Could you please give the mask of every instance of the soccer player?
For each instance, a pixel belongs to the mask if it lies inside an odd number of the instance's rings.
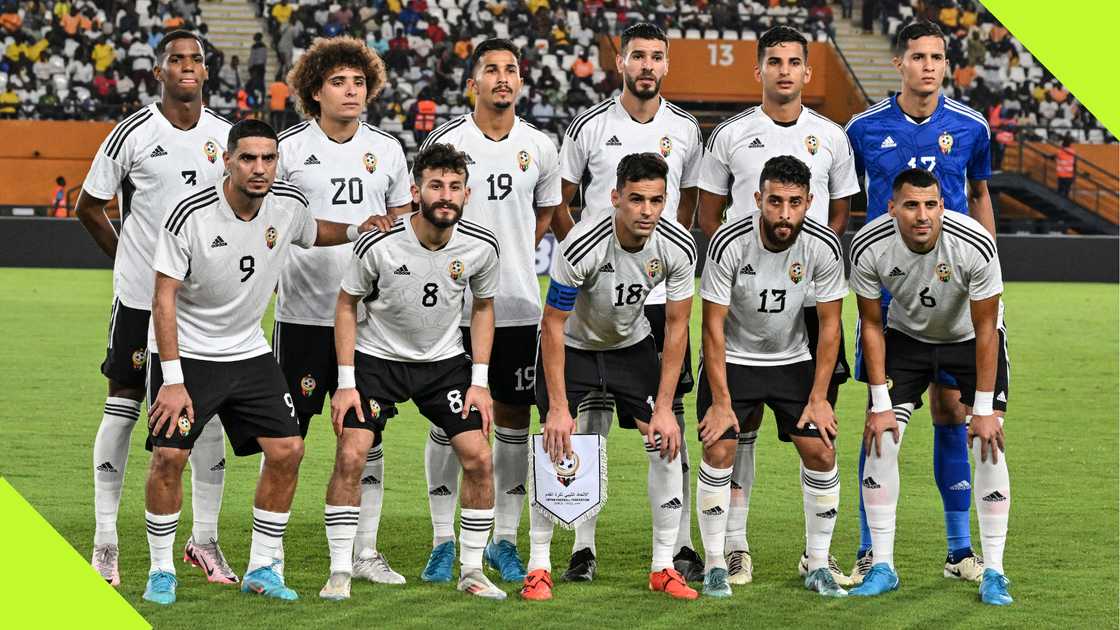
[[[371,215],[397,215],[411,210],[410,177],[403,148],[393,136],[360,121],[365,106],[376,97],[385,83],[385,68],[380,58],[361,41],[346,37],[317,40],[297,62],[288,78],[303,110],[311,119],[279,134],[280,152],[277,176],[299,187],[309,199],[314,217],[344,222],[359,222]],[[336,364],[333,326],[338,287],[351,254],[348,247],[292,249],[281,276],[277,296],[273,348],[295,402],[302,437],[306,437],[311,418],[321,412],[327,393],[336,391]],[[378,583],[404,584],[404,577],[392,570],[384,556],[375,550],[383,499],[384,463],[380,432],[376,434],[362,473],[362,500],[354,551],[353,576]]]
[[[894,47],[894,63],[901,76],[900,91],[852,118],[846,129],[855,153],[857,174],[866,181],[868,222],[887,212],[893,179],[907,168],[926,168],[938,179],[947,210],[969,214],[994,237],[995,224],[987,183],[991,173],[990,132],[983,116],[967,106],[943,95],[940,90],[947,67],[945,39],[938,25],[919,20],[899,30]],[[948,578],[979,581],[985,566],[972,550],[969,525],[970,496],[972,488],[967,447],[966,410],[960,405],[957,385],[948,374],[941,374],[930,387],[930,410],[934,427],[934,478],[943,500],[948,551],[942,575]],[[875,561],[867,555],[872,545],[862,502],[860,513],[861,542],[851,580],[857,584]],[[857,330],[855,377],[867,382],[861,359],[860,326]],[[883,322],[890,299],[889,291],[883,295]],[[900,413],[906,417],[913,409],[903,409]]]
[[[234,453],[240,456],[263,452],[265,461],[254,500],[252,544],[242,590],[288,600],[298,598],[272,566],[287,523],[303,450],[297,413],[280,368],[273,357],[260,325],[291,243],[301,247],[336,245],[357,239],[361,227],[317,220],[310,213],[306,197],[294,186],[275,179],[277,156],[276,134],[266,123],[250,119],[232,126],[223,160],[228,177],[180,199],[164,220],[153,259],[155,286],[148,342],[153,351],[148,367],[149,414],[151,462],[146,487],[146,519],[152,567],[143,599],[160,604],[174,604],[177,581],[172,552],[181,501],[181,475],[191,450],[213,414],[219,412]]]
[[[648,588],[681,600],[699,597],[674,567],[673,553],[682,510],[689,510],[683,500],[681,433],[672,406],[685,355],[696,259],[695,245],[689,232],[670,218],[661,218],[668,195],[668,164],[656,152],[627,155],[619,162],[612,202],[614,213],[598,212],[576,226],[562,243],[552,271],[541,336],[536,389],[545,447],[553,462],[571,456],[570,435],[577,429],[573,417],[581,400],[594,391],[609,391],[620,406],[620,427],[641,430],[649,462],[647,487],[653,518],[653,554]],[[538,511],[531,510],[529,573],[521,592],[523,599],[546,600],[552,597],[550,547],[554,524]],[[660,362],[644,307],[649,293],[662,282],[667,292],[664,350]]]
[[[612,191],[616,183],[612,175],[623,156],[638,152],[657,152],[669,166],[665,207],[669,217],[688,229],[692,226],[697,194],[698,169],[704,145],[697,119],[659,95],[661,84],[669,69],[668,38],[658,26],[639,22],[622,32],[620,54],[616,56],[616,66],[623,79],[622,93],[588,109],[574,119],[566,131],[560,154],[563,207],[557,210],[551,227],[559,240],[563,240],[574,225],[568,206],[587,175],[587,185],[583,192],[583,221],[599,219],[612,208]],[[577,527],[569,568],[561,577],[566,580],[585,581],[593,579],[597,567],[595,540],[596,518],[592,518]],[[689,581],[703,580],[703,562],[692,548],[690,510],[681,510],[674,565]],[[596,392],[584,399],[580,409],[580,431],[595,431],[606,437],[612,422],[612,405],[609,397]],[[665,323],[664,288],[657,286],[646,299],[646,317],[650,321],[659,353],[663,352]],[[693,386],[688,345],[673,405],[681,433],[684,429],[684,407],[682,398]],[[687,446],[682,444],[683,503],[690,503],[689,462]]]
[[[852,595],[875,596],[898,588],[899,582],[893,563],[896,507],[899,495],[898,453],[907,422],[897,416],[901,407],[920,407],[923,393],[939,371],[947,372],[958,384],[961,402],[973,410],[967,435],[975,464],[976,508],[986,566],[978,588],[982,602],[996,606],[1012,603],[1002,565],[1011,496],[1004,446],[1003,422],[1008,400],[1009,367],[1006,354],[1006,338],[998,317],[1003,282],[995,242],[984,226],[962,213],[946,211],[937,177],[923,168],[907,169],[895,177],[888,213],[868,223],[854,237],[851,250],[851,288],[857,295],[861,319],[861,339],[872,401],[863,438],[867,458],[860,479],[872,539],[874,564]],[[881,320],[881,287],[893,294],[885,322]]]
[[[811,203],[806,209],[806,217],[842,236],[848,221],[851,196],[859,191],[852,150],[842,128],[801,103],[803,89],[812,78],[812,69],[808,64],[808,42],[802,34],[787,26],[777,26],[764,33],[759,41],[755,78],[762,84],[762,106],[752,107],[720,124],[709,137],[700,172],[699,221],[701,229],[711,238],[725,217],[730,224],[753,212],[752,203],[764,165],[770,158],[784,154],[796,157],[811,169]],[[747,584],[753,579],[753,563],[747,538],[747,520],[755,469],[755,443],[762,418],[761,404],[742,423],[731,483],[731,502],[727,517],[726,556],[730,584]],[[811,286],[807,286],[802,313],[810,352],[814,357],[818,347],[818,305]],[[842,336],[827,399],[835,407],[839,386],[849,378]],[[834,579],[844,586],[849,581],[832,556],[828,560]],[[807,557],[803,554],[798,571],[803,577],[808,574]]]
[[[828,396],[840,347],[842,299],[847,295],[841,246],[837,234],[807,215],[814,202],[811,168],[794,156],[778,156],[765,161],[753,199],[757,210],[719,228],[710,242],[701,282],[703,305],[703,367],[700,373],[697,410],[703,455],[697,482],[696,510],[705,549],[706,569],[703,594],[715,597],[731,596],[724,546],[731,501],[731,483],[740,430],[766,404],[775,412],[781,441],[792,441],[801,457],[801,481],[806,534],[805,587],[828,597],[846,596],[829,567],[829,548],[839,503],[839,476],[833,444],[838,425]],[[801,311],[807,295],[814,295],[817,354],[809,353],[807,323]]]
[[[92,565],[108,583],[119,586],[117,519],[132,430],[138,418],[145,391],[145,369],[148,351],[147,337],[153,293],[152,259],[169,200],[185,192],[203,189],[221,177],[224,168],[221,156],[231,123],[203,106],[202,91],[207,78],[203,40],[191,31],[177,30],[168,33],[156,48],[157,64],[152,73],[162,87],[161,101],[146,106],[118,123],[99,148],[83,185],[77,205],[77,216],[103,251],[114,259],[114,299],[110,317],[108,346],[101,370],[108,380],[108,395],[93,447],[94,498],[96,522]],[[231,570],[218,545],[218,520],[224,483],[225,454],[221,423],[215,423],[196,440],[191,454],[193,529],[184,551],[185,560],[199,567],[214,583],[236,583],[239,577]],[[105,205],[116,195],[122,223],[118,235],[104,213]]]
[[[521,582],[526,574],[515,544],[526,492],[530,406],[534,401],[533,391],[538,327],[541,316],[540,291],[535,269],[535,248],[547,230],[562,196],[556,146],[548,136],[515,115],[514,106],[522,88],[519,48],[507,39],[490,39],[481,42],[473,50],[467,86],[475,95],[474,113],[457,117],[433,131],[424,144],[448,143],[468,156],[471,174],[468,184],[474,192],[463,207],[464,217],[494,232],[502,244],[501,279],[495,299],[496,330],[489,371],[494,408],[495,436],[493,459],[495,492],[494,539],[485,550],[485,561],[499,571],[504,581]],[[450,581],[454,553],[453,525],[459,469],[452,447],[440,428],[433,426],[424,452],[433,529],[433,552],[421,578],[428,581]],[[469,324],[473,307],[468,292],[461,323],[465,347],[472,345]]]
[[[471,221],[460,220],[469,197],[467,156],[448,144],[432,143],[419,153],[413,167],[413,196],[421,211],[401,217],[387,232],[373,232],[359,240],[343,277],[336,310],[338,390],[332,401],[332,422],[339,438],[334,471],[327,491],[325,519],[331,558],[330,576],[319,596],[339,601],[350,597],[351,553],[357,522],[359,480],[368,449],[402,402],[412,400],[427,419],[447,436],[463,468],[462,509],[460,517],[461,575],[457,589],[482,598],[505,599],[507,594],[493,585],[482,572],[483,553],[494,519],[494,488],[489,436],[493,408],[488,386],[488,366],[494,334],[494,301],[499,279],[499,243],[494,233]],[[470,355],[466,354],[459,324],[466,288],[472,291]],[[357,303],[362,302],[366,317],[357,324]]]

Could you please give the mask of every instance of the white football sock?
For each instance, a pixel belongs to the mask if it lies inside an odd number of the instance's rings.
[[[361,557],[371,557],[376,550],[378,529],[382,511],[384,490],[384,462],[382,444],[371,447],[367,453],[365,466],[362,475],[360,485],[361,492],[360,513],[357,523],[356,537],[353,547],[354,553]]]
[[[442,543],[455,540],[454,529],[455,512],[458,501],[458,483],[460,464],[447,436],[440,428],[431,427],[425,449],[425,468],[428,492],[428,498],[433,531],[433,548]]]
[[[554,532],[554,523],[534,508],[530,508],[530,554],[527,568],[528,572],[541,569],[551,572],[550,548]]]
[[[481,570],[483,551],[488,540],[494,523],[494,509],[480,509],[462,508],[460,514],[460,562],[463,573],[473,570]]]
[[[126,398],[116,397],[106,397],[102,419],[94,441],[93,450],[95,520],[94,545],[118,544],[117,518],[128,456],[131,433],[140,413],[140,402]]]
[[[223,427],[218,416],[214,416],[209,420],[196,441],[190,453],[192,510],[193,517],[192,538],[195,543],[205,543],[218,540],[218,522],[223,493],[226,463],[225,456],[225,444]]]
[[[577,433],[597,433],[606,439],[612,425],[614,417],[614,404],[613,397],[602,392],[593,392],[587,396],[579,404],[577,414]],[[576,527],[572,550],[573,554],[581,549],[588,548],[597,557],[596,543],[596,528],[599,515],[597,514]]]
[[[146,518],[147,536],[150,554],[150,573],[158,570],[176,574],[173,558],[173,549],[176,529],[180,514],[179,512],[166,515],[158,515],[145,511]]]
[[[727,530],[724,543],[725,551],[749,551],[749,547],[747,535],[750,498],[755,476],[755,444],[757,437],[757,430],[739,434],[731,481],[730,504],[727,521]]]
[[[517,532],[526,496],[526,483],[528,471],[528,439],[529,429],[516,429],[494,426],[493,460],[495,499],[495,518],[494,541],[505,540],[516,545]]]
[[[253,506],[253,526],[248,566],[246,574],[250,573],[258,568],[270,566],[279,556],[282,545],[283,536],[289,520],[290,512],[284,513],[270,512]]]
[[[829,471],[816,471],[807,469],[802,463],[801,468],[801,480],[805,521],[806,549],[809,571],[827,567],[830,544],[837,517],[840,494],[839,474],[836,465]]]
[[[895,443],[892,434],[883,433],[881,440],[881,456],[876,456],[872,448],[867,454],[861,488],[867,521],[872,537],[872,551],[875,563],[886,563],[893,569],[893,552],[896,527],[896,510],[900,487],[898,467],[898,454],[907,423],[899,422],[899,442]]]
[[[971,448],[975,466],[973,494],[974,494],[981,538],[982,551],[985,567],[1004,574],[1003,558],[1008,528],[1009,512],[1011,501],[1009,475],[1005,452],[999,452],[999,462],[993,464],[990,454],[986,462],[980,461],[980,440],[974,439]]]
[[[326,533],[330,555],[330,573],[352,573],[352,553],[355,546],[355,537],[358,526],[359,514],[360,509],[355,506],[339,506],[325,505],[324,518]]]
[[[693,548],[693,542],[691,536],[691,498],[690,463],[687,446],[688,440],[684,438],[685,434],[685,420],[683,400],[678,398],[673,400],[673,408],[682,437],[681,442],[680,454],[682,471],[682,503],[684,507],[681,512],[675,543],[674,550],[678,551],[683,547]]]
[[[649,462],[647,481],[647,490],[652,512],[652,529],[653,549],[651,571],[654,572],[673,567],[674,545],[680,520],[679,510],[691,509],[681,501],[682,493],[681,457],[677,456],[670,461],[661,457],[657,444],[661,444],[659,438],[656,444],[650,445],[643,440]]]
[[[730,486],[733,468],[716,468],[701,460],[698,474],[696,504],[697,516],[705,553],[705,571],[715,568],[727,569],[724,553],[724,543],[731,497]]]

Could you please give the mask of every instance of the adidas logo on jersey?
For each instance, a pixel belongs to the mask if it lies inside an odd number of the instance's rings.
[[[394,275],[403,276],[411,275],[407,265],[403,265],[394,271]]]
[[[820,518],[830,519],[834,519],[837,515],[837,511],[834,509],[830,509],[820,513],[816,513],[816,516]]]
[[[525,495],[526,491],[525,486],[521,484],[505,492],[508,495]]]
[[[757,275],[752,265],[748,264],[741,268],[740,273],[747,275]]]
[[[477,164],[476,163],[470,155],[471,154],[464,153],[465,160],[468,166],[473,165]]]
[[[430,496],[450,496],[451,492],[446,486],[442,485],[438,487],[430,490],[429,493]]]
[[[966,491],[971,489],[970,483],[966,480],[962,480],[952,485],[949,489],[953,491]]]
[[[711,508],[702,511],[702,514],[706,516],[719,516],[724,514],[724,510],[718,505]]]
[[[612,137],[606,141],[606,146],[622,146],[621,142],[616,135],[612,135]]]
[[[893,267],[888,276],[891,277],[901,277],[907,275],[902,270],[897,267]]]
[[[765,146],[761,139],[756,137],[752,141],[748,146],[748,148],[764,148]]]
[[[227,246],[227,244],[219,234],[213,241],[211,245],[212,248]]]
[[[321,163],[313,153],[304,161],[304,165],[320,165]]]
[[[210,471],[215,472],[220,471],[224,471],[226,467],[226,461],[223,456],[215,465],[210,468]]]
[[[615,270],[610,262],[607,262],[598,269],[599,273],[615,273]]]
[[[164,156],[168,155],[167,151],[161,146],[157,145],[151,153],[150,156],[152,158]]]
[[[373,475],[367,475],[361,479],[361,485],[380,485],[380,480]]]
[[[1006,496],[998,491],[995,491],[990,494],[983,497],[982,500],[986,502],[1002,502],[1007,500]]]
[[[119,472],[112,466],[111,462],[106,461],[96,467],[97,472],[111,473],[115,473]]]
[[[891,136],[888,135],[882,142],[880,146],[881,149],[895,148],[897,145]]]
[[[669,501],[665,503],[663,503],[660,507],[664,509],[682,509],[682,503],[678,498],[674,498]]]
[[[863,480],[862,485],[864,488],[871,489],[880,489],[881,487],[872,477],[868,477]]]

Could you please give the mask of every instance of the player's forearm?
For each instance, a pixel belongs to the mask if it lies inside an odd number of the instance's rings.
[[[314,246],[332,246],[345,244],[352,241],[351,236],[356,236],[357,226],[319,219],[316,219],[317,227],[317,232]],[[348,232],[352,226],[355,232]]]
[[[678,222],[687,229],[691,229],[694,221],[697,207],[698,197],[698,189],[694,187],[680,189],[680,198],[677,209],[676,218]]]
[[[562,210],[567,211],[566,205],[557,205],[559,206],[539,207],[536,210],[535,246],[539,244],[545,235],[549,230],[557,213]]]
[[[387,211],[388,216],[393,217],[402,216],[400,215],[406,214],[412,211],[412,204],[403,204],[405,205],[397,206],[392,208],[388,208]]]
[[[668,314],[666,324],[662,356],[660,377],[656,405],[671,405],[675,395],[685,355],[687,340],[688,312],[692,300],[688,300],[685,306],[673,305],[667,307]],[[679,314],[672,311],[684,311]]]
[[[705,314],[703,326],[702,344],[704,373],[709,385],[714,403],[730,404],[730,397],[726,374],[726,347],[723,317],[716,318]]]
[[[336,303],[334,333],[334,337],[337,365],[342,366],[353,366],[356,341],[356,326],[357,322],[356,311],[357,298],[341,290]]]
[[[863,358],[868,374],[868,384],[880,385],[886,383],[885,360],[885,337],[881,325],[874,325],[864,321],[861,325],[860,337],[863,348]]]
[[[707,237],[711,238],[722,223],[723,213],[727,198],[725,195],[718,195],[707,191],[701,190],[699,193],[699,205],[698,220],[700,229]]]
[[[985,300],[971,303],[971,315],[976,336],[976,387],[978,391],[987,392],[994,391],[996,379],[996,369],[999,341],[997,327],[998,312],[1000,296],[996,296]]]
[[[558,322],[546,319],[542,324],[541,340],[542,366],[551,408],[567,408],[568,405],[564,372],[565,368],[565,350],[563,336],[563,324]]]
[[[986,181],[971,181],[968,203],[970,216],[981,224],[994,238],[996,234],[996,229],[993,206]]]
[[[818,304],[819,324],[819,330],[813,388],[810,394],[810,400],[826,400],[834,369],[839,351],[840,335],[840,307],[838,303]]]
[[[111,258],[115,258],[115,254],[119,237],[105,213],[105,207],[108,202],[88,195],[84,190],[79,193],[76,210],[76,214],[83,226],[102,250]]]
[[[489,364],[490,360],[495,329],[495,318],[493,302],[492,298],[481,299],[476,297],[473,301],[470,323],[471,337],[471,356],[474,364]]]
[[[179,358],[176,315],[176,293],[177,287],[164,281],[165,276],[157,273],[156,289],[152,306],[152,315],[157,347],[160,360],[165,361],[175,360]]]
[[[850,215],[851,197],[839,199],[831,199],[829,205],[829,214],[828,223],[830,228],[838,237],[842,237],[847,228]]]
[[[561,185],[561,204],[557,206],[553,214],[551,222],[551,228],[557,240],[562,241],[570,231],[574,227],[575,223],[572,217],[570,205],[579,187],[578,183],[562,180]]]

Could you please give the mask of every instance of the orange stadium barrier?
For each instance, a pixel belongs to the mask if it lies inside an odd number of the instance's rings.
[[[67,189],[82,185],[91,161],[101,143],[113,127],[114,123],[106,122],[7,120],[0,122],[0,138],[5,139],[0,148],[0,205],[49,205],[57,176],[65,177]]]

